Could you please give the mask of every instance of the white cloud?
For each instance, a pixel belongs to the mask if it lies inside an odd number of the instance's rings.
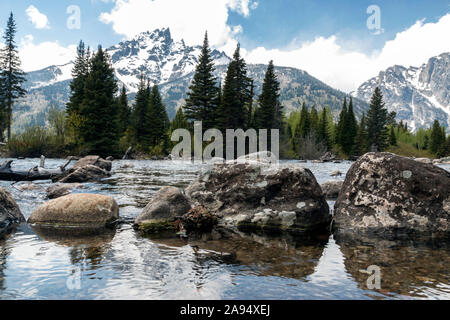
[[[347,92],[354,90],[363,82],[376,75],[381,71],[396,64],[408,66],[419,66],[427,61],[430,57],[438,55],[444,52],[450,52],[450,39],[448,35],[450,28],[450,14],[447,14],[435,23],[425,23],[422,19],[406,30],[398,33],[393,40],[386,42],[382,50],[368,55],[357,51],[347,51],[338,44],[336,36],[325,38],[320,36],[313,41],[304,43],[298,49],[282,50],[278,49],[268,50],[262,47],[246,52],[246,57],[249,62],[256,63],[266,63],[272,59],[276,65],[300,68],[330,85]]]
[[[34,43],[34,39],[32,35],[28,35],[21,39],[19,46],[19,53],[22,64],[22,67],[24,71],[28,72],[42,69],[52,65],[60,65],[65,64],[74,59],[76,54],[76,45],[70,45],[66,47],[60,45],[57,41],[53,42],[44,42],[37,44]]]
[[[232,36],[242,31],[242,26],[229,26],[227,22],[230,10],[237,12],[246,17],[250,15],[251,10],[257,8],[257,2],[250,0],[169,0],[116,0],[115,7],[109,12],[105,12],[100,15],[100,21],[112,25],[114,31],[130,39],[137,34],[144,31],[150,31],[159,28],[170,27],[173,37],[178,40],[183,38],[187,44],[198,44],[202,42],[205,31],[207,30],[211,45],[220,48],[228,49],[237,45]]]
[[[47,16],[46,15],[41,13],[37,8],[32,5],[31,5],[26,9],[26,13],[28,17],[29,21],[31,21],[35,28],[40,29],[48,29],[50,28]]]

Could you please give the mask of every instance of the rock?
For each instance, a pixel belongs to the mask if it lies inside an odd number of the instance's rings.
[[[435,159],[431,162],[434,164],[440,164],[443,162],[439,159]]]
[[[281,165],[275,166],[270,166],[250,164],[228,164],[218,164],[212,169],[204,174],[186,189],[186,195],[195,203],[202,206],[221,219],[221,224],[232,228],[236,227],[272,230],[285,230],[295,232],[305,231],[329,225],[331,219],[328,206],[321,189],[311,171],[301,166],[285,166]]]
[[[25,220],[17,204],[8,191],[4,188],[0,188],[0,238],[6,233],[10,231],[13,227],[19,223],[24,222]]]
[[[144,209],[135,221],[135,225],[139,225],[145,223],[147,224],[153,222],[172,222],[189,212],[191,208],[190,202],[186,197],[181,189],[174,187],[163,187]]]
[[[431,159],[427,158],[416,158],[415,161],[427,164],[431,164],[434,162]]]
[[[332,152],[329,152],[325,153],[322,157],[321,156],[319,160],[323,161],[324,162],[330,162],[336,160],[336,156],[331,153]]]
[[[46,225],[58,227],[70,226],[85,227],[104,227],[115,221],[119,218],[119,208],[115,200],[108,196],[92,194],[71,194],[46,202],[33,211],[28,221],[29,223],[41,225]]]
[[[56,176],[53,180],[53,182],[68,183],[75,183],[94,182],[112,176],[109,172],[96,166],[90,165],[85,165],[87,166],[76,168],[72,168],[66,171],[62,175]]]
[[[25,183],[27,184],[20,185],[18,188],[22,191],[34,191],[41,190],[42,188],[41,186],[31,183]]]
[[[262,151],[264,152],[259,152],[239,157],[236,161],[231,161],[232,164],[234,162],[239,163],[259,163],[270,164],[274,164],[278,163],[279,159],[272,152],[268,151]]]
[[[46,189],[48,199],[54,199],[71,194],[73,189],[82,188],[83,188],[83,185],[73,183],[75,184],[58,184],[50,187]]]
[[[332,172],[330,176],[332,177],[336,177],[341,176],[344,174],[338,170],[333,172]]]
[[[134,165],[130,163],[125,163],[127,164],[123,164],[120,168],[121,169],[129,169],[134,168]]]
[[[107,160],[102,159],[100,156],[87,156],[77,161],[73,166],[74,169],[79,168],[85,167],[89,165],[97,166],[98,167],[109,172],[112,168],[112,162]]]
[[[193,208],[186,214],[180,219],[184,227],[187,232],[209,232],[218,224],[218,220],[216,216],[212,215],[207,209],[201,206],[198,206]]]
[[[443,162],[450,162],[450,157],[445,157],[440,159],[442,163]]]
[[[355,162],[348,173],[338,199],[335,205],[335,225],[338,232],[353,234],[357,233],[391,235],[406,233],[414,233],[430,235],[448,234],[450,230],[450,173],[438,167],[401,157],[388,153],[368,153]]]
[[[345,181],[330,181],[321,185],[322,190],[327,200],[336,200],[338,197],[344,182]]]
[[[114,157],[110,156],[105,159],[107,161],[112,161],[110,162],[114,161]]]
[[[322,160],[312,160],[311,163],[320,164],[325,162]]]

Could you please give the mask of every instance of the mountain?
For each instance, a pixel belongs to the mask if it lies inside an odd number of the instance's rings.
[[[198,57],[201,51],[201,46],[187,46],[183,40],[176,41],[172,38],[169,28],[142,33],[131,40],[122,42],[108,49],[115,72],[120,85],[124,84],[129,94],[129,100],[133,100],[138,87],[141,73],[154,84],[159,84],[170,118],[174,117],[177,108],[183,104],[198,61]],[[70,62],[60,66],[53,66],[40,70],[28,73],[25,87],[28,91],[28,95],[15,105],[13,129],[19,131],[29,125],[45,125],[47,111],[52,106],[63,109],[70,96],[69,85],[72,77],[71,72],[74,63]],[[339,112],[346,94],[332,88],[303,71],[294,68],[276,67],[276,72],[281,83],[281,100],[288,113],[299,109],[304,101],[309,106],[315,105],[319,108],[326,106],[330,107],[337,116]],[[216,75],[220,82],[224,79],[230,58],[223,52],[213,50],[212,54],[216,67]],[[255,81],[255,91],[258,96],[261,91],[267,65],[248,65],[249,74]],[[367,103],[356,99],[355,104],[356,113],[360,114],[368,107]]]
[[[379,75],[363,83],[353,95],[358,98],[369,102],[375,87],[379,87],[383,93],[388,110],[397,112],[397,119],[406,121],[413,130],[430,127],[436,119],[450,131],[450,53],[444,53],[438,56],[430,58],[428,62],[419,67],[407,67],[397,65],[379,73]]]

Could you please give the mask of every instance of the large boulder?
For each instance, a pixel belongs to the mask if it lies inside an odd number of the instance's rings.
[[[82,158],[75,163],[72,168],[81,168],[90,165],[96,166],[105,170],[109,172],[112,168],[112,163],[110,160],[106,160],[102,158],[99,156],[88,156],[83,158]]]
[[[391,235],[408,234],[414,233],[428,235],[448,234],[450,230],[450,173],[431,164],[423,163],[388,153],[368,153],[355,162],[349,171],[338,199],[335,205],[335,225],[339,233],[350,234],[358,233]]]
[[[344,182],[345,181],[329,181],[327,182],[322,184],[321,187],[324,194],[327,200],[336,200],[338,197]]]
[[[225,164],[217,164],[186,189],[187,196],[197,205],[201,205],[222,219],[221,223],[226,226],[280,231],[284,230],[296,232],[309,230],[328,226],[331,220],[328,205],[323,195],[320,187],[310,170],[300,166],[284,166],[280,165],[274,166],[251,163],[240,163],[234,164],[229,163]]]
[[[115,221],[119,218],[119,208],[115,200],[108,196],[92,194],[72,194],[55,199],[47,202],[35,209],[28,220],[29,223],[41,225],[56,226],[98,227],[104,227]]]
[[[190,202],[186,197],[181,189],[174,187],[163,187],[148,204],[135,221],[135,225],[157,223],[172,222],[189,212],[191,208]]]
[[[13,227],[17,224],[26,221],[22,214],[19,207],[8,191],[4,188],[0,188],[0,238]]]
[[[57,176],[53,178],[53,182],[68,183],[75,183],[94,182],[112,176],[109,172],[99,167],[92,165],[87,165],[83,167],[72,168],[66,171],[61,175]]]

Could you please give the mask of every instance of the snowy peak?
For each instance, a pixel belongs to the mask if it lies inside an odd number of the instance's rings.
[[[116,72],[117,78],[126,85],[129,91],[133,92],[137,91],[141,73],[154,84],[160,84],[172,81],[188,74],[194,71],[201,51],[201,46],[187,46],[183,40],[177,41],[173,39],[169,28],[165,28],[155,30],[151,32],[144,32],[138,35],[132,40],[122,42],[108,49]],[[216,65],[229,64],[230,58],[224,53],[213,49],[212,54],[215,61]]]
[[[438,56],[430,58],[428,62],[419,67],[406,67],[397,65],[389,68],[379,73],[379,75],[363,83],[353,95],[366,101],[369,101],[376,86],[380,87],[385,99],[388,110],[397,112],[398,120],[406,121],[413,130],[431,126],[435,119],[450,129],[450,53],[444,53]]]

